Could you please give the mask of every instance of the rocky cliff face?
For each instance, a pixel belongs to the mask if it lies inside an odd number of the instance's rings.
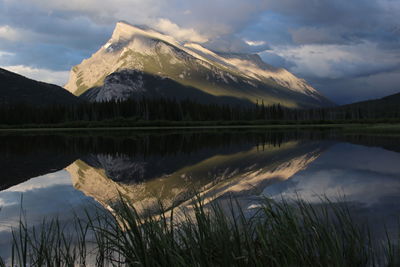
[[[142,82],[137,73],[155,76],[173,81],[180,85],[179,92],[171,92],[161,95],[152,91],[151,96],[164,96],[174,98],[182,92],[196,99],[198,94],[185,91],[190,91],[189,87],[209,96],[242,99],[252,102],[262,101],[266,104],[280,104],[290,107],[305,107],[330,105],[331,103],[305,81],[293,75],[285,69],[275,68],[263,62],[258,55],[228,53],[217,53],[195,43],[180,43],[171,37],[150,29],[145,29],[133,26],[123,22],[118,22],[110,40],[88,59],[86,59],[80,64],[72,68],[69,81],[65,87],[69,91],[92,101],[103,101],[115,99],[125,99],[151,90],[150,85]],[[126,82],[110,83],[110,80],[117,79],[126,74],[123,70],[135,70],[133,78]],[[158,88],[163,88],[161,83]]]

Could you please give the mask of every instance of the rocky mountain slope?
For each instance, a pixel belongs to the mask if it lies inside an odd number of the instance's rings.
[[[228,97],[228,99],[217,98],[219,102],[230,102],[232,98],[247,102],[271,104],[279,103],[288,107],[317,107],[331,105],[329,101],[302,79],[296,77],[285,69],[275,68],[263,62],[257,54],[216,53],[196,43],[181,43],[169,36],[147,28],[133,26],[124,22],[118,22],[110,40],[88,59],[83,60],[82,63],[72,68],[69,80],[65,87],[70,92],[85,99],[92,101],[120,100],[143,95],[157,97],[163,96],[173,98],[183,95],[195,99],[199,99],[199,95],[209,99],[217,97]],[[152,77],[158,81],[157,86],[144,80],[140,77]],[[175,82],[175,90],[165,90],[164,83],[171,87],[171,81]]]

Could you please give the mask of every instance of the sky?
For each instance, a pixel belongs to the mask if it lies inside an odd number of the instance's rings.
[[[257,53],[269,64],[287,69],[307,81],[323,94],[338,104],[342,104],[385,96],[400,92],[400,0],[201,0],[0,0],[0,66],[32,78],[62,85],[67,82],[70,68],[89,57],[109,39],[117,21],[123,20],[133,24],[146,25],[163,32],[172,35],[180,41],[196,41],[213,50],[237,52]]]

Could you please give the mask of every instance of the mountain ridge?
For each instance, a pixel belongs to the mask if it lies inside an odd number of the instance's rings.
[[[280,104],[290,107],[317,107],[331,105],[332,103],[304,81],[298,78],[286,70],[273,67],[263,62],[258,55],[214,52],[196,43],[182,43],[169,36],[148,28],[142,28],[131,25],[125,22],[118,22],[110,40],[89,58],[72,68],[69,81],[64,88],[78,96],[89,90],[103,86],[107,76],[113,73],[125,70],[137,70],[149,74],[171,79],[182,85],[196,88],[211,96],[228,96],[247,100],[254,103],[263,101],[267,104]],[[114,99],[120,99],[117,94]]]
[[[78,98],[63,88],[59,86],[34,80],[10,71],[0,68],[0,105],[28,104],[37,106],[56,105],[66,105],[75,104],[79,102]]]
[[[356,113],[360,116],[365,116],[377,118],[398,118],[400,114],[400,92],[394,94],[388,95],[380,98],[362,101],[344,105],[337,107],[338,110],[346,111]]]
[[[393,105],[398,106],[400,103],[400,92],[398,93],[393,94],[378,98],[366,100],[361,101],[343,105],[344,106],[354,106],[373,105],[380,105],[384,106],[389,105]]]

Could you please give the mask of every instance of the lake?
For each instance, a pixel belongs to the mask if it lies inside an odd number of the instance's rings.
[[[277,130],[256,128],[252,129],[226,129],[134,131],[116,131],[1,133],[0,139],[0,256],[6,257],[10,252],[10,228],[17,226],[21,215],[32,225],[39,225],[43,219],[57,217],[63,222],[69,222],[76,216],[81,217],[98,207],[108,207],[109,203],[117,200],[120,193],[136,206],[139,212],[152,211],[160,198],[167,208],[174,206],[184,207],[189,205],[196,192],[202,194],[209,203],[213,201],[223,202],[233,196],[244,210],[250,212],[266,197],[278,200],[301,198],[316,204],[320,203],[324,195],[331,200],[348,202],[356,219],[369,222],[379,237],[383,237],[385,226],[391,234],[395,231],[400,212],[400,138],[395,136],[377,136],[362,134],[345,134],[333,129]]]

